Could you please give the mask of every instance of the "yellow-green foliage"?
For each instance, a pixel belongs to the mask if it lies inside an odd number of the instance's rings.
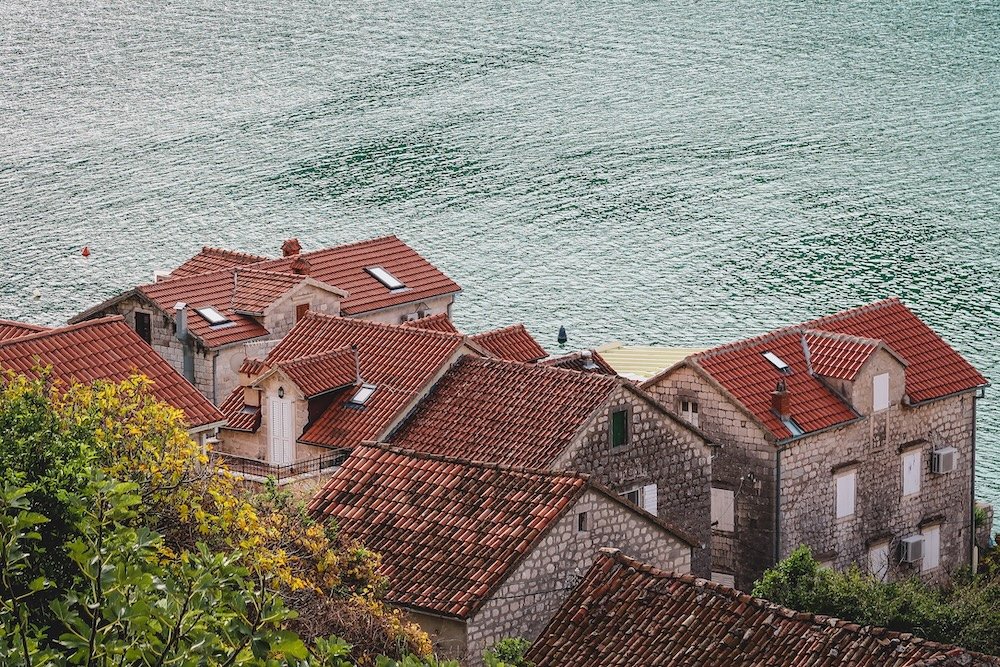
[[[399,656],[409,652],[427,656],[431,649],[427,636],[395,610],[386,607],[379,597],[384,588],[377,555],[305,517],[302,508],[279,494],[252,494],[232,475],[211,465],[206,452],[188,436],[181,411],[157,401],[150,391],[150,380],[138,375],[120,383],[102,382],[65,386],[50,382],[47,374],[41,371],[38,380],[8,374],[0,380],[0,408],[15,407],[11,414],[35,415],[30,406],[39,407],[38,427],[47,433],[49,445],[39,444],[39,450],[56,442],[78,448],[79,460],[92,459],[111,478],[136,483],[142,502],[141,519],[164,537],[161,556],[167,561],[204,543],[216,551],[242,554],[242,566],[266,579],[301,616],[294,629],[308,639],[337,633],[354,646],[356,660],[380,653]]]

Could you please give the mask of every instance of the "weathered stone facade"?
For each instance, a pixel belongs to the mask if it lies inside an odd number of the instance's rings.
[[[385,324],[400,324],[410,319],[414,319],[418,316],[427,317],[443,313],[450,314],[451,306],[454,301],[454,295],[446,295],[413,302],[409,302],[383,309],[350,315],[348,316]]]
[[[688,573],[691,565],[691,547],[668,532],[655,522],[611,499],[599,491],[589,489],[565,513],[475,614],[463,624],[459,621],[419,614],[413,616],[433,637],[436,649],[442,656],[463,658],[468,665],[480,665],[482,653],[499,639],[514,636],[534,639],[557,609],[574,584],[584,575],[601,547],[612,547],[668,571]],[[587,512],[587,530],[579,530],[581,512]]]
[[[970,392],[914,406],[904,403],[905,371],[897,359],[880,350],[849,386],[838,386],[861,416],[846,425],[776,444],[752,418],[712,383],[686,365],[676,368],[646,388],[668,406],[678,410],[680,400],[693,400],[699,403],[699,426],[720,446],[712,462],[712,487],[733,492],[734,512],[733,531],[713,530],[713,571],[735,575],[737,588],[748,589],[764,570],[802,544],[808,545],[819,559],[841,569],[852,563],[869,569],[869,547],[887,543],[892,565],[890,575],[917,573],[930,580],[941,580],[949,570],[970,563],[973,451],[975,424],[974,393]],[[940,532],[940,566],[921,572],[920,564],[899,564],[897,555],[900,538],[923,532],[936,525]],[[855,469],[855,512],[839,520],[836,516],[836,474]],[[902,496],[902,452],[920,452],[919,493]],[[931,473],[932,450],[948,446],[958,449],[956,470],[946,474]],[[890,407],[873,413],[872,379],[883,372],[889,375]]]
[[[553,470],[575,470],[587,473],[619,494],[655,483],[657,515],[681,527],[705,546],[694,551],[692,570],[701,577],[709,575],[711,534],[707,519],[710,511],[711,449],[702,437],[667,414],[663,407],[623,386],[613,393],[605,406],[597,410],[578,435],[574,443],[549,467]],[[630,431],[628,443],[622,447],[611,447],[611,413],[622,409],[628,410]]]

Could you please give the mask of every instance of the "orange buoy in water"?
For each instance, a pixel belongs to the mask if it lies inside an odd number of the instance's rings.
[[[84,246],[81,253],[83,257],[89,257],[91,253],[90,254],[89,246]]]

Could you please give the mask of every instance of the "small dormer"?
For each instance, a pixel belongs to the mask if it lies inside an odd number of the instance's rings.
[[[883,341],[879,340],[822,331],[805,331],[802,336],[803,348],[812,373],[820,378],[854,408],[856,412],[863,415],[876,414],[902,402],[905,396],[906,376],[906,361]]]

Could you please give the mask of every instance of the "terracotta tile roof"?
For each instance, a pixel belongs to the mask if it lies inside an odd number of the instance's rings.
[[[263,360],[249,357],[246,357],[243,361],[239,370],[240,373],[252,376],[259,375],[267,370],[267,366]]]
[[[460,292],[460,286],[394,235],[355,243],[301,254],[310,264],[310,276],[320,281],[347,291],[350,295],[341,302],[342,314],[353,315],[396,305]],[[404,289],[390,290],[365,270],[371,267],[382,267],[406,285]],[[288,272],[295,256],[258,263],[254,268]]]
[[[984,377],[898,299],[892,298],[825,317],[806,323],[805,327],[882,340],[908,363],[906,371],[906,391],[912,402],[931,400],[988,384]]]
[[[282,370],[299,388],[308,399],[336,389],[354,385],[356,378],[355,358],[351,348],[348,346],[276,363],[276,367]]]
[[[851,380],[867,359],[880,347],[897,357],[906,367],[906,392],[912,402],[925,401],[986,385],[987,380],[897,299],[889,299],[802,324],[781,329],[753,338],[728,344],[689,356],[685,362],[705,371],[738,401],[778,439],[791,438],[792,431],[771,412],[771,394],[779,380],[785,382],[789,392],[791,418],[807,433],[850,421],[858,416],[853,409],[807,369],[811,363],[814,373]],[[775,354],[790,367],[790,372],[782,373],[763,356],[766,351]],[[807,364],[803,344],[809,348],[810,358]],[[647,381],[646,386],[657,383],[659,375]]]
[[[546,352],[530,334],[522,324],[515,324],[510,326],[486,332],[471,335],[471,340],[497,358],[510,361],[531,362],[539,360],[548,356]]]
[[[460,332],[451,321],[446,313],[440,313],[435,315],[406,322],[401,326],[430,330],[442,332],[459,334]]]
[[[234,288],[231,293],[230,304],[234,312],[245,313],[258,316],[263,316],[265,309],[290,290],[305,280],[306,276],[257,270],[251,269],[235,269],[233,273]]]
[[[583,352],[580,351],[545,359],[540,362],[543,365],[566,369],[575,370],[581,372],[595,373],[616,376],[616,372],[598,352],[594,351],[590,351],[590,365],[593,367],[588,367],[588,362]]]
[[[39,332],[46,331],[48,327],[44,327],[32,324],[14,321],[0,319],[0,342]]]
[[[253,255],[222,249],[205,246],[200,252],[189,259],[170,273],[169,279],[187,277],[221,270],[234,268],[242,265],[251,264],[267,260],[267,257]]]
[[[604,549],[530,648],[526,657],[538,667],[658,667],[699,665],[810,666],[853,666],[916,667],[922,665],[1000,665],[999,659],[880,628],[865,627],[832,618],[797,612],[726,587],[687,575],[676,575],[659,570],[609,549]]]
[[[313,313],[308,313],[267,356],[266,363],[270,366],[357,345],[361,378],[378,387],[362,408],[348,404],[350,388],[334,394],[331,405],[310,425],[301,437],[301,441],[324,446],[350,448],[365,440],[378,439],[404,408],[412,402],[436,374],[444,370],[445,365],[464,344],[464,336]]]
[[[231,430],[250,432],[256,432],[261,424],[261,410],[259,406],[249,406],[244,404],[244,388],[238,385],[222,404],[219,409],[224,415],[227,422],[225,428]]]
[[[389,579],[388,601],[458,618],[469,618],[531,548],[584,491],[588,483],[583,475],[522,470],[416,454],[386,447],[359,446],[307,506],[314,517],[334,517],[340,531],[382,554],[383,574]]]
[[[408,449],[530,468],[545,468],[570,444],[581,426],[621,382],[616,378],[536,365],[467,356],[453,366],[420,403],[414,412],[389,439],[395,444]]]
[[[201,394],[156,353],[117,315],[35,333],[0,343],[0,368],[30,375],[39,365],[52,367],[53,376],[62,381],[88,383],[98,380],[122,381],[137,372],[147,376],[153,381],[152,393],[160,400],[182,410],[188,422],[195,427],[223,421],[223,415]]]

